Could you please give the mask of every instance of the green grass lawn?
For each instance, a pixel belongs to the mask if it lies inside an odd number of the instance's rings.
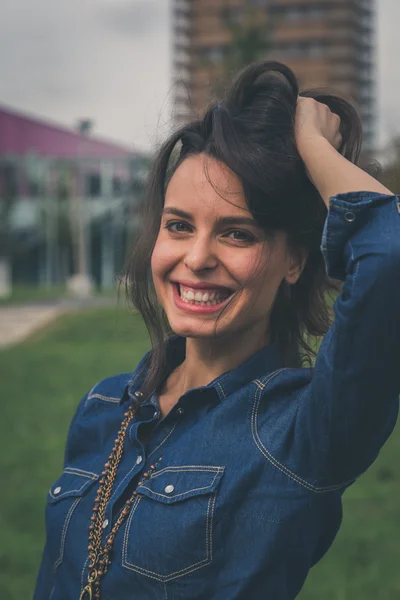
[[[58,321],[50,328],[21,345],[0,353],[0,373],[2,408],[0,427],[1,450],[0,457],[1,490],[0,503],[0,600],[27,600],[31,598],[44,540],[44,508],[46,491],[59,474],[62,465],[64,446],[68,425],[80,398],[97,381],[109,375],[133,369],[148,348],[147,336],[142,322],[121,308],[107,308],[72,314]],[[400,554],[400,433],[396,431],[373,467],[345,495],[344,524],[328,556],[312,571],[299,600],[394,600],[400,598],[400,571],[398,565]]]
[[[13,285],[11,296],[4,298],[0,296],[0,307],[5,306],[9,306],[20,305],[30,303],[43,303],[70,298],[70,296],[65,286],[61,285],[57,285],[49,287],[29,285]],[[92,294],[96,297],[115,298],[117,295],[117,289],[111,288],[110,289],[99,291],[95,289]]]

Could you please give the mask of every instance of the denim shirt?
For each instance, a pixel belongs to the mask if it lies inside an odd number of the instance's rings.
[[[335,304],[335,320],[320,348],[314,368],[284,368],[277,349],[269,344],[239,367],[216,378],[210,384],[186,392],[163,420],[158,419],[160,410],[156,396],[146,400],[128,428],[124,451],[104,521],[104,536],[108,535],[121,509],[151,465],[157,463],[157,471],[137,489],[139,494],[115,538],[111,564],[101,584],[102,600],[292,600],[297,596],[311,567],[325,554],[335,538],[342,519],[341,495],[372,463],[393,429],[397,418],[400,378],[400,198],[366,191],[332,196],[321,244],[329,276],[345,280],[343,289]],[[82,399],[71,425],[67,442],[64,469],[48,493],[46,515],[47,537],[34,600],[77,600],[88,578],[88,530],[100,474],[110,453],[125,411],[142,384],[146,369],[147,355],[134,372],[102,380]],[[168,355],[172,369],[184,359],[185,339],[176,337],[171,338]]]

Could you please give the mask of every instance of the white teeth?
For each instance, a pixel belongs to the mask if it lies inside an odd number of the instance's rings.
[[[183,289],[181,286],[180,291],[181,298],[186,302],[198,305],[213,306],[222,303],[227,297],[225,294],[223,295],[218,292],[207,292],[203,293],[199,291],[194,291],[190,289]]]

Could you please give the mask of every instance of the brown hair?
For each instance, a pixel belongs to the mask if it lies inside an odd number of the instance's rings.
[[[201,118],[184,126],[172,135],[157,152],[149,178],[146,199],[143,205],[141,232],[138,238],[128,267],[127,292],[134,306],[142,316],[149,332],[153,350],[142,392],[146,395],[157,389],[166,376],[166,341],[172,333],[165,315],[157,300],[151,276],[150,261],[159,230],[167,184],[178,166],[189,156],[202,153],[218,160],[225,164],[240,178],[248,207],[253,216],[265,230],[282,230],[287,233],[289,245],[295,251],[305,251],[308,256],[304,269],[297,283],[291,286],[283,282],[276,296],[270,319],[270,338],[280,347],[286,367],[299,367],[310,364],[316,353],[308,337],[324,335],[332,322],[327,292],[337,291],[339,285],[327,276],[320,247],[322,232],[326,216],[326,208],[317,190],[309,179],[296,145],[294,127],[297,99],[299,92],[296,77],[288,67],[278,62],[261,61],[250,65],[236,77],[222,102],[211,105]],[[338,151],[355,164],[360,156],[362,136],[361,122],[356,110],[350,102],[336,95],[319,90],[308,90],[300,94],[324,103],[341,118],[342,145]]]

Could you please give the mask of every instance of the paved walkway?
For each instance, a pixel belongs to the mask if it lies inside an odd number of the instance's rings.
[[[116,300],[105,298],[93,298],[83,300],[71,299],[38,304],[30,304],[18,306],[12,306],[0,307],[0,349],[8,347],[18,343],[22,341],[38,330],[48,325],[62,314],[77,309],[100,306],[112,306],[116,304]]]

